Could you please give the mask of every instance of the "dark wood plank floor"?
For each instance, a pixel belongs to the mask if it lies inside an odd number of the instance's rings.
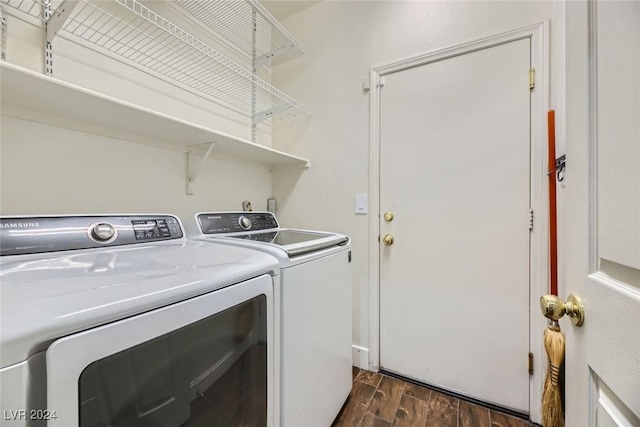
[[[331,427],[528,427],[536,425],[517,418],[476,405],[423,387],[381,374],[358,369],[353,367],[353,385],[351,394]]]

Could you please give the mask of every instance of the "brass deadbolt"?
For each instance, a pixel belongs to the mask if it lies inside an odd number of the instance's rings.
[[[561,300],[558,296],[552,295],[544,295],[540,300],[540,305],[543,316],[556,321],[566,314],[571,318],[571,322],[576,326],[581,326],[584,322],[585,315],[583,302],[578,294],[570,294],[567,299],[566,303]]]
[[[383,217],[385,221],[389,222],[393,220],[394,219],[394,215],[393,212],[389,211],[385,212]]]

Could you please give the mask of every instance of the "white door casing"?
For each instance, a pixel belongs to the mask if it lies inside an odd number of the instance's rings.
[[[566,232],[565,241],[560,247],[560,256],[566,252],[565,281],[560,282],[561,295],[576,292],[584,296],[586,317],[583,328],[577,329],[564,319],[560,321],[567,338],[566,371],[566,427],[640,426],[640,277],[640,84],[637,79],[637,71],[640,67],[640,2],[568,2],[566,6],[567,64],[566,88],[567,142],[568,165],[566,182],[562,193],[565,209],[561,226]]]
[[[491,396],[481,396],[477,395],[473,397],[483,398],[525,412],[530,412],[533,420],[539,420],[540,394],[542,379],[542,373],[546,360],[542,363],[544,353],[542,349],[542,338],[541,333],[544,323],[537,312],[530,318],[528,307],[530,296],[537,302],[540,293],[545,291],[547,285],[546,278],[546,247],[543,237],[546,233],[546,217],[544,213],[546,209],[546,205],[544,201],[546,176],[542,160],[545,154],[543,147],[544,124],[542,120],[547,107],[546,64],[546,42],[545,25],[541,24],[471,43],[446,49],[409,60],[372,70],[371,77],[372,86],[377,83],[397,85],[396,79],[392,74],[427,64],[434,64],[436,69],[443,64],[437,64],[445,59],[454,58],[471,53],[470,58],[476,57],[481,59],[476,65],[482,65],[482,59],[491,62],[492,60],[501,61],[498,57],[493,58],[489,57],[481,58],[485,54],[490,54],[494,47],[521,44],[525,45],[526,53],[523,64],[523,78],[527,75],[529,63],[536,69],[536,88],[531,94],[531,134],[525,135],[526,148],[520,152],[520,161],[524,161],[525,175],[525,181],[521,180],[518,188],[523,191],[516,191],[509,194],[523,197],[522,225],[524,226],[523,234],[525,242],[524,252],[528,252],[529,248],[528,242],[527,215],[529,204],[529,198],[531,194],[531,205],[534,209],[535,226],[531,236],[531,268],[529,268],[529,253],[524,254],[524,264],[511,270],[516,276],[519,269],[524,275],[524,286],[528,286],[530,269],[532,287],[514,298],[520,298],[519,302],[503,300],[506,296],[490,298],[484,298],[484,304],[492,304],[492,301],[508,304],[512,303],[517,307],[511,316],[504,316],[509,310],[495,316],[495,322],[486,322],[482,319],[465,318],[463,312],[449,317],[448,321],[439,326],[441,336],[429,336],[423,339],[431,340],[432,345],[439,338],[446,337],[447,332],[460,331],[460,327],[464,328],[465,321],[482,323],[489,331],[493,328],[493,336],[500,336],[502,327],[516,322],[520,324],[520,329],[524,329],[524,333],[510,342],[506,347],[513,346],[524,349],[519,361],[522,371],[522,379],[525,385],[521,387],[519,403],[512,403],[517,400],[501,397],[496,399]],[[381,143],[386,136],[380,134],[380,125],[379,118],[383,108],[381,98],[386,102],[388,97],[384,89],[372,88],[371,99],[372,138],[371,151],[371,172],[372,176],[371,187],[372,201],[371,232],[372,236],[383,235],[388,232],[394,235],[401,223],[406,227],[415,228],[420,217],[425,218],[425,213],[429,210],[433,211],[433,207],[427,194],[411,196],[411,200],[416,200],[415,211],[405,210],[390,223],[385,223],[380,217],[380,224],[377,220],[383,212],[394,208],[381,205],[380,191],[384,191],[385,185],[395,185],[391,183],[383,182],[378,182],[378,177],[383,167],[379,165],[381,161],[380,157]],[[371,275],[372,281],[370,309],[371,317],[371,328],[370,369],[379,369],[381,360],[380,341],[385,338],[380,335],[380,323],[385,321],[384,303],[381,299],[385,291],[381,283],[385,276],[378,280],[378,274],[384,276],[385,271],[382,267],[387,267],[391,264],[383,265],[395,250],[397,254],[403,257],[411,257],[411,252],[404,251],[404,255],[401,254],[402,250],[398,250],[400,244],[397,239],[395,245],[379,252],[378,241],[372,242],[370,263],[372,270]],[[447,164],[453,172],[465,167],[462,163],[469,162],[470,157],[465,157],[462,151],[457,155],[455,150],[445,150],[437,153],[438,159],[427,159],[430,169],[438,169],[440,173],[433,177],[436,182],[429,182],[424,186],[430,188],[447,188],[448,177],[446,176]],[[526,352],[530,347],[535,356],[535,373],[530,382],[526,370]],[[404,152],[395,161],[401,161],[405,158],[405,165],[420,164],[406,160],[426,154],[421,148],[413,152]],[[433,224],[422,224],[431,230],[431,239],[442,239],[446,240],[444,236],[437,234],[443,230],[438,230],[438,226]],[[462,105],[460,116],[465,114],[470,115],[477,106],[471,102],[468,106]],[[482,111],[475,111],[480,115],[491,110],[493,103],[501,103],[497,99],[503,100],[497,95],[492,99],[487,100],[490,106]],[[437,254],[437,250],[430,250],[428,241],[421,247],[412,250],[426,251],[429,255]],[[481,371],[486,361],[482,360],[478,362],[478,371],[470,374],[479,378],[483,375]],[[475,82],[473,73],[482,72],[474,68],[468,70],[469,78],[466,83]],[[453,200],[445,192],[434,195],[442,200],[448,200],[449,205]],[[474,224],[468,224],[467,231],[472,230],[476,227],[487,228],[486,224],[479,222]],[[527,104],[524,117],[527,130],[529,130],[529,105]],[[385,362],[383,354],[383,363],[388,369],[390,360],[392,365],[401,363],[401,359],[392,362],[388,357]],[[501,176],[498,171],[487,170],[483,172],[494,176]],[[430,82],[432,90],[438,91],[438,82]],[[459,124],[454,121],[446,125],[456,129]],[[419,379],[425,379],[415,372],[408,375]],[[529,189],[529,160],[532,173],[532,178]],[[427,328],[423,332],[433,335],[434,329]],[[439,384],[448,388],[457,389],[456,385]],[[503,153],[505,161],[512,154],[518,155],[514,153]],[[529,93],[528,86],[522,93],[526,94],[528,102]],[[452,310],[460,311],[460,306],[451,306]],[[529,141],[529,136],[532,144],[530,154],[528,145]],[[406,87],[406,93],[411,93],[411,86]],[[452,302],[443,300],[441,304],[449,304]],[[449,340],[450,345],[455,342],[455,338]],[[512,146],[502,146],[511,151]],[[529,323],[531,319],[531,333],[529,333]],[[448,312],[444,309],[439,317]],[[525,78],[521,81],[526,83],[529,79]],[[437,109],[430,113],[437,115]],[[481,243],[482,239],[476,239],[477,243]],[[387,316],[387,320],[391,319],[395,316]],[[449,368],[456,363],[448,363]],[[451,357],[455,358],[457,356],[452,352]],[[425,202],[427,210],[422,209]],[[507,166],[505,175],[509,175]],[[500,310],[496,304],[496,313]],[[474,380],[478,384],[483,380]],[[499,156],[500,152],[491,154]],[[423,145],[429,146],[426,140]],[[466,139],[474,139],[467,135]],[[461,79],[463,86],[466,81]],[[453,188],[456,184],[452,186],[450,181],[449,186]],[[396,260],[395,265],[402,261]],[[433,79],[438,76],[428,76]],[[444,91],[447,85],[442,85]],[[490,113],[485,119],[490,119]],[[445,122],[447,117],[441,117]],[[469,208],[469,203],[463,208]],[[416,262],[420,257],[414,257]],[[446,353],[440,353],[443,358]],[[503,371],[508,376],[510,372]],[[398,98],[399,106],[402,102]],[[398,135],[402,138],[407,135]],[[377,258],[380,252],[381,259]],[[450,118],[456,116],[450,114]],[[389,290],[388,294],[395,290]],[[474,329],[473,324],[469,328]],[[383,309],[379,308],[382,303]],[[519,344],[514,343],[521,340]],[[402,352],[406,354],[407,349]],[[479,251],[480,256],[484,255]],[[428,255],[422,258],[427,259]],[[531,50],[529,55],[529,45]],[[401,132],[401,128],[396,130]],[[437,378],[434,382],[439,382]],[[495,391],[499,387],[494,387]],[[523,160],[523,151],[525,155]]]

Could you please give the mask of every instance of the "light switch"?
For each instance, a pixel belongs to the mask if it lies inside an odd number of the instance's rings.
[[[356,194],[355,199],[355,213],[358,214],[367,214],[368,212],[368,195],[366,194]]]

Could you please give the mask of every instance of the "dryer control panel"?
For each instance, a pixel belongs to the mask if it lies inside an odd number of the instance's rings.
[[[197,221],[200,231],[204,234],[212,234],[243,233],[253,231],[260,231],[278,229],[279,225],[274,215],[269,212],[215,212],[211,213],[201,213],[197,215]]]
[[[103,216],[64,216],[30,217],[8,217],[0,218],[0,255],[17,255],[81,249],[99,248],[182,238],[184,234],[180,222],[176,217],[169,215],[107,215]]]

